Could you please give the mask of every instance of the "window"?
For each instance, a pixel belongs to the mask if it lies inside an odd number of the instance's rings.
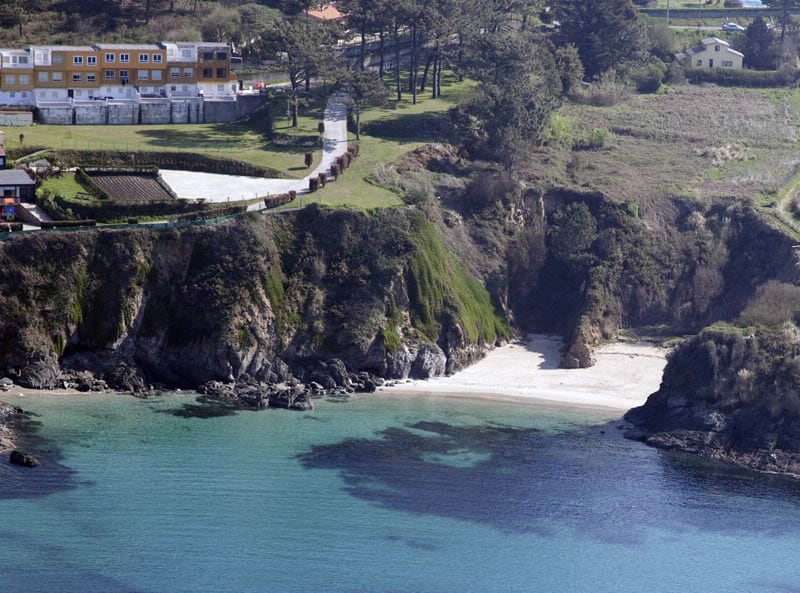
[[[129,82],[129,74],[128,70],[120,70],[119,73],[120,82],[123,86]]]
[[[697,59],[696,66],[702,66],[702,59],[699,59],[698,61]]]
[[[97,61],[97,60],[96,56],[88,56],[87,59],[87,65],[92,66],[96,65]]]
[[[104,74],[105,81],[106,80],[114,80],[116,76],[116,71],[114,70],[106,70]]]
[[[216,53],[217,60],[227,60],[228,58],[227,52],[223,52],[225,51],[221,52],[217,52],[217,55]]]
[[[171,67],[173,68],[170,68],[170,77],[171,77],[175,78],[180,77],[180,68],[175,67]]]
[[[213,60],[213,52],[203,52],[203,59],[206,60]]]
[[[151,80],[158,81],[162,80],[162,71],[160,70],[153,70],[151,73]]]
[[[181,56],[184,58],[191,58],[192,56],[192,50],[190,49],[182,49],[181,52]]]
[[[148,71],[146,70],[138,70],[138,72],[137,76],[138,80],[147,80],[148,78]]]
[[[193,69],[191,68],[184,68],[183,72],[183,76],[186,77],[193,77],[194,73]]]
[[[176,92],[177,88],[176,85],[171,85],[170,87],[170,91],[172,92]]]
[[[59,64],[63,64],[64,60],[64,56],[60,54],[54,54],[52,57],[52,63],[55,65]]]
[[[30,82],[30,76],[26,74],[19,76],[19,83],[22,85],[28,85]]]
[[[52,81],[55,82],[62,82],[63,80],[63,72],[53,72],[52,75]]]
[[[83,56],[73,56],[73,65],[79,65],[77,66],[83,65]]]
[[[88,73],[87,76],[87,82],[92,83],[96,82],[96,74],[92,73]]]
[[[213,70],[210,68],[204,68],[202,72],[202,77],[205,78],[211,78],[213,74]]]
[[[78,73],[73,73],[72,76],[72,82],[81,82],[82,80],[82,74]]]
[[[728,61],[724,60],[721,62],[721,66],[723,67],[732,68],[733,66],[733,62],[729,60]]]
[[[130,60],[130,55],[127,53],[121,53],[119,56],[119,61],[122,63],[128,63]]]
[[[720,51],[720,47],[719,45],[715,45],[715,51],[718,52]]]
[[[114,63],[115,61],[115,54],[113,53],[105,53],[105,55],[104,59],[106,63]]]
[[[162,63],[162,55],[160,54],[153,54],[152,57],[152,62],[154,63],[158,63],[158,64]]]
[[[38,82],[48,82],[49,80],[49,73],[46,71],[41,71],[39,72],[38,73]]]
[[[148,63],[149,61],[149,54],[145,53],[140,53],[138,57],[139,64],[140,63]]]
[[[219,78],[226,78],[226,73],[227,75],[226,69],[222,68],[218,68],[216,71],[216,77]]]
[[[5,84],[8,85],[12,85],[16,84],[16,76],[14,75],[6,75],[5,78]]]

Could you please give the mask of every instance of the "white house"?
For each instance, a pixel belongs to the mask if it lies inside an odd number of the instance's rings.
[[[743,62],[744,54],[731,48],[727,41],[714,37],[702,39],[700,46],[689,49],[684,53],[676,54],[677,61],[684,63],[688,68],[717,68],[740,69],[743,67]]]

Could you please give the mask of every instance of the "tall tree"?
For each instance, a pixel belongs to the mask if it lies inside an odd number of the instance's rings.
[[[787,31],[790,29],[793,22],[792,14],[794,9],[796,9],[800,3],[798,0],[773,0],[770,4],[773,9],[777,11],[778,17],[778,25],[780,33],[780,42],[783,43],[785,39]]]
[[[638,11],[630,0],[557,0],[554,7],[556,16],[561,23],[558,39],[561,45],[572,44],[576,46],[587,75],[591,77],[602,73],[627,60],[639,58],[643,47],[642,41],[643,31],[638,18]]]
[[[744,65],[757,70],[771,70],[777,68],[780,52],[780,43],[772,30],[768,28],[766,23],[761,17],[757,17],[747,28],[742,38],[741,50],[744,55]]]
[[[379,104],[386,100],[389,93],[388,89],[378,74],[371,71],[356,69],[341,70],[337,75],[336,86],[347,93],[351,98],[353,107],[356,127],[356,139],[360,141],[360,112],[362,107],[371,104]]]
[[[538,141],[550,114],[560,103],[562,87],[557,66],[552,54],[532,32],[522,31],[487,35],[476,39],[469,51],[471,58],[466,65],[467,74],[479,81],[476,97],[465,108],[471,119],[472,133],[477,147],[492,155],[509,169],[514,169],[524,160],[532,144]]]
[[[322,24],[313,21],[302,15],[276,20],[270,29],[262,34],[252,48],[254,54],[265,59],[272,59],[279,56],[289,78],[293,99],[291,113],[293,127],[297,127],[297,103],[296,99],[301,83],[305,78],[307,88],[314,72],[331,68],[334,61],[331,39],[327,28]]]

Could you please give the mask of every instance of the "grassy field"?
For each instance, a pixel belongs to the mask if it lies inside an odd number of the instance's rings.
[[[613,107],[595,107],[571,104],[564,105],[559,113],[574,122],[573,137],[584,137],[597,127],[611,132],[605,146],[594,150],[543,148],[533,167],[536,175],[561,183],[600,190],[615,199],[635,202],[654,220],[674,208],[673,198],[689,199],[704,203],[724,198],[746,198],[758,203],[774,202],[774,198],[800,169],[800,156],[797,151],[800,104],[797,89],[758,90],[687,85],[673,85],[656,95],[633,95]]]

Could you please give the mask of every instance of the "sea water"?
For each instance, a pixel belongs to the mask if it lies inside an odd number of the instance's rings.
[[[341,401],[318,401],[315,412],[237,412],[196,403],[191,395],[172,394],[146,400],[123,395],[5,398],[32,411],[25,445],[44,461],[36,470],[0,463],[0,592],[71,592],[190,593],[237,592],[476,593],[499,592],[719,593],[800,592],[800,485],[789,480],[749,473],[660,451],[623,439],[616,414],[543,409],[533,405],[415,397],[360,396]]]

